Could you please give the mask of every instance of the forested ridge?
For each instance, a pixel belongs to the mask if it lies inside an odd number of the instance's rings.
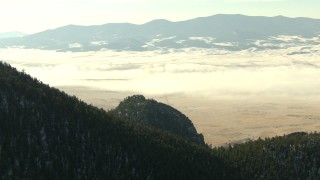
[[[251,141],[242,144],[211,148],[204,144],[194,143],[178,133],[167,131],[161,127],[146,125],[148,117],[141,123],[133,123],[123,117],[116,117],[115,112],[122,114],[123,110],[107,112],[90,105],[57,89],[50,87],[22,72],[19,72],[14,68],[7,64],[0,62],[0,179],[320,179],[320,135],[316,133],[294,133],[289,135]],[[159,111],[159,116],[170,117],[166,112],[174,112],[153,109],[159,106],[153,106],[152,111]],[[134,96],[126,99],[123,103],[136,98],[145,101],[142,96]],[[128,112],[135,113],[128,105],[122,104]],[[181,127],[191,127],[190,122]],[[164,105],[160,105],[164,109],[169,108]],[[151,100],[152,104],[159,104]]]
[[[204,139],[202,134],[198,134],[193,124],[190,119],[183,114],[177,110],[165,104],[156,101],[152,99],[147,99],[141,95],[136,95],[125,98],[114,110],[113,109],[110,113],[117,117],[126,121],[129,123],[139,124],[150,127],[158,129],[174,134],[183,138],[190,142],[201,144],[205,144]]]
[[[214,151],[223,159],[227,165],[239,170],[241,175],[240,179],[314,179],[312,180],[320,179],[320,133],[312,133],[296,132],[288,135],[263,139],[259,139],[254,141],[250,141],[243,144],[239,144],[232,146],[215,148]]]
[[[228,177],[233,170],[227,173],[223,161],[219,158],[207,147],[188,143],[183,139],[168,133],[146,127],[130,124],[113,118],[105,111],[89,105],[56,89],[52,88],[25,74],[17,71],[8,65],[1,63],[0,70],[0,179],[134,179],[219,179]]]

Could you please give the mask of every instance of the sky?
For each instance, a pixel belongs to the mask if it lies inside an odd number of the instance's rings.
[[[110,23],[118,23],[127,22],[137,24],[142,24],[155,19],[166,19],[172,21],[180,21],[199,17],[203,17],[218,14],[237,14],[265,16],[274,16],[281,15],[291,17],[307,17],[320,19],[320,13],[319,9],[320,5],[320,0],[53,0],[0,0],[0,33],[14,31],[18,31],[30,34],[71,24],[82,25],[96,25]]]

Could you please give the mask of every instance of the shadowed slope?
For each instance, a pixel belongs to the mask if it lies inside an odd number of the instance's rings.
[[[181,139],[169,134],[130,124],[110,117],[105,111],[86,104],[75,97],[71,97],[60,91],[43,84],[23,73],[18,72],[8,65],[0,63],[0,179],[110,179],[211,179],[215,177],[220,179],[228,175],[221,159],[217,158],[209,148],[190,144]]]
[[[190,119],[183,114],[177,110],[165,104],[158,102],[154,100],[147,100],[144,96],[140,95],[135,95],[127,98],[119,104],[120,105],[111,112],[117,117],[135,124],[141,124],[150,127],[169,132],[177,135],[185,139],[190,142],[194,142],[200,144],[204,144],[204,139],[202,134],[198,134],[193,124]]]

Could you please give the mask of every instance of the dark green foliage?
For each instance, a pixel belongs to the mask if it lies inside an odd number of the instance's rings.
[[[259,139],[255,141],[251,141],[231,147],[225,148],[216,148],[215,151],[224,159],[228,166],[233,167],[239,170],[241,174],[241,178],[244,179],[250,177],[254,179],[320,179],[320,134],[316,133],[310,134],[299,132],[297,133],[293,133],[282,137],[266,138],[265,140]]]
[[[139,124],[158,129],[177,135],[185,139],[190,142],[194,142],[200,144],[205,144],[204,139],[202,134],[198,134],[193,124],[190,119],[183,114],[177,110],[165,104],[152,100],[145,99],[145,97],[141,95],[133,95],[135,96],[128,97],[120,103],[118,107],[110,112],[115,116],[126,121],[136,124]]]
[[[212,150],[207,147],[187,143],[182,139],[161,131],[138,126],[115,119],[102,110],[86,104],[75,97],[71,97],[64,93],[41,83],[27,75],[18,71],[6,64],[0,63],[0,179],[224,179],[231,175],[233,171],[224,166],[223,161],[215,155]]]
[[[130,123],[117,118],[116,116],[89,105],[56,89],[52,88],[25,74],[17,71],[8,65],[0,62],[0,179],[122,179],[320,179],[320,134],[316,133],[309,134],[302,132],[293,133],[286,136],[262,139],[228,147],[219,147],[211,149],[206,146],[187,142],[183,136],[177,134],[174,129],[169,133],[161,128],[157,128],[146,126],[149,121],[143,121],[143,123]],[[169,107],[151,100],[146,100],[141,96],[128,97],[124,102],[126,107],[136,109],[135,101],[147,103],[138,111],[146,113],[142,118],[155,113],[171,119],[173,110]],[[189,122],[184,122],[182,128],[191,126]],[[130,110],[125,112],[133,113],[134,111]],[[139,120],[139,117],[131,120]]]

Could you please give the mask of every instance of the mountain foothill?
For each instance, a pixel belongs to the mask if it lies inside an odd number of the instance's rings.
[[[0,62],[0,179],[320,179],[320,136],[317,132],[312,133],[298,132],[283,136],[253,140],[240,144],[234,144],[223,147],[212,147],[203,141],[203,136],[197,132],[190,119],[174,108],[139,95],[130,96],[123,100],[115,109],[108,111],[89,105],[77,98],[45,84],[23,72],[19,72],[8,64]]]

